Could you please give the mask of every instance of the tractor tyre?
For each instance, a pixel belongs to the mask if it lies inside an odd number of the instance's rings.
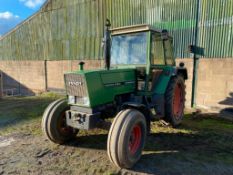
[[[67,101],[64,99],[60,99],[51,103],[46,109],[43,115],[41,124],[42,130],[46,137],[51,141],[55,143],[62,144],[70,140],[75,137],[78,131],[66,125],[66,122],[65,111],[69,110],[69,106],[67,105]]]
[[[108,155],[112,163],[121,168],[130,168],[140,159],[145,142],[146,138],[146,122],[145,118],[143,114],[137,110],[133,109],[127,109],[120,111],[115,118],[111,126],[108,136],[107,147]]]
[[[185,96],[185,88],[184,79],[183,77],[178,75],[179,76],[172,77],[168,85],[165,95],[165,116],[164,120],[170,123],[174,127],[178,126],[182,121],[183,119],[184,114]]]

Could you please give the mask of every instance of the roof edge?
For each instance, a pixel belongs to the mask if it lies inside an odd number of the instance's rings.
[[[115,35],[127,33],[131,33],[143,31],[147,31],[151,30],[152,31],[161,33],[162,31],[158,29],[153,28],[151,25],[145,24],[139,24],[141,25],[136,25],[128,26],[120,27],[111,29],[112,35]]]

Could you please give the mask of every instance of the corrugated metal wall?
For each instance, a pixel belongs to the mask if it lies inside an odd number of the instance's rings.
[[[146,23],[161,29],[166,27],[173,36],[175,52],[176,57],[190,57],[187,51],[187,47],[190,43],[194,43],[196,19],[199,19],[198,24],[198,40],[199,46],[205,47],[205,57],[215,57],[220,58],[229,57],[233,57],[233,0],[199,0],[199,8],[198,5],[198,0],[107,0],[49,0],[40,11],[31,18],[27,20],[6,36],[0,41],[0,60],[51,60],[74,59],[100,59],[102,55],[101,40],[103,32],[103,26],[106,18],[110,19],[113,27],[125,26],[130,25]]]
[[[199,26],[199,35],[198,37],[199,45],[205,48],[206,56],[207,57],[233,57],[233,0],[200,0],[201,11],[200,15]]]

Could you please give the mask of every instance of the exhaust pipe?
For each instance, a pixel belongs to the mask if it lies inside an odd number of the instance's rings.
[[[103,43],[104,51],[104,53],[105,67],[108,71],[110,68],[110,64],[111,52],[110,54],[111,50],[111,35],[110,30],[111,24],[109,19],[106,19],[106,21],[104,33]]]
[[[85,62],[81,61],[79,64],[79,70],[82,71],[84,70],[84,66]]]

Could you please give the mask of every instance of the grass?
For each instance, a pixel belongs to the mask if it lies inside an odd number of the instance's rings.
[[[40,134],[40,120],[45,108],[49,105],[48,104],[57,99],[62,97],[61,95],[57,95],[53,93],[46,93],[38,96],[28,97],[10,97],[1,99],[0,104],[0,112],[1,110],[0,117],[0,135],[6,135],[13,132],[16,133],[23,133],[28,132],[32,134]]]
[[[168,152],[176,154],[176,158],[179,160],[188,159],[193,161],[204,162],[204,163],[217,162],[225,163],[233,166],[233,123],[229,121],[223,119],[217,118],[217,115],[211,115],[211,116],[207,114],[203,116],[194,117],[190,114],[186,114],[183,122],[181,126],[177,128],[167,127],[163,126],[158,122],[153,123],[152,131],[152,135],[147,142],[146,150],[150,152],[153,148],[157,151],[152,151],[152,153],[159,154]],[[152,140],[157,137],[157,144]]]
[[[189,114],[185,117],[188,118],[187,122],[185,121],[184,120],[184,125],[188,128],[190,128],[198,130],[213,131],[224,132],[228,132],[232,133],[233,131],[233,122],[225,120],[226,119],[218,118],[219,117],[215,114],[203,114],[197,117],[193,117],[193,116]],[[191,121],[193,122],[188,122]]]

